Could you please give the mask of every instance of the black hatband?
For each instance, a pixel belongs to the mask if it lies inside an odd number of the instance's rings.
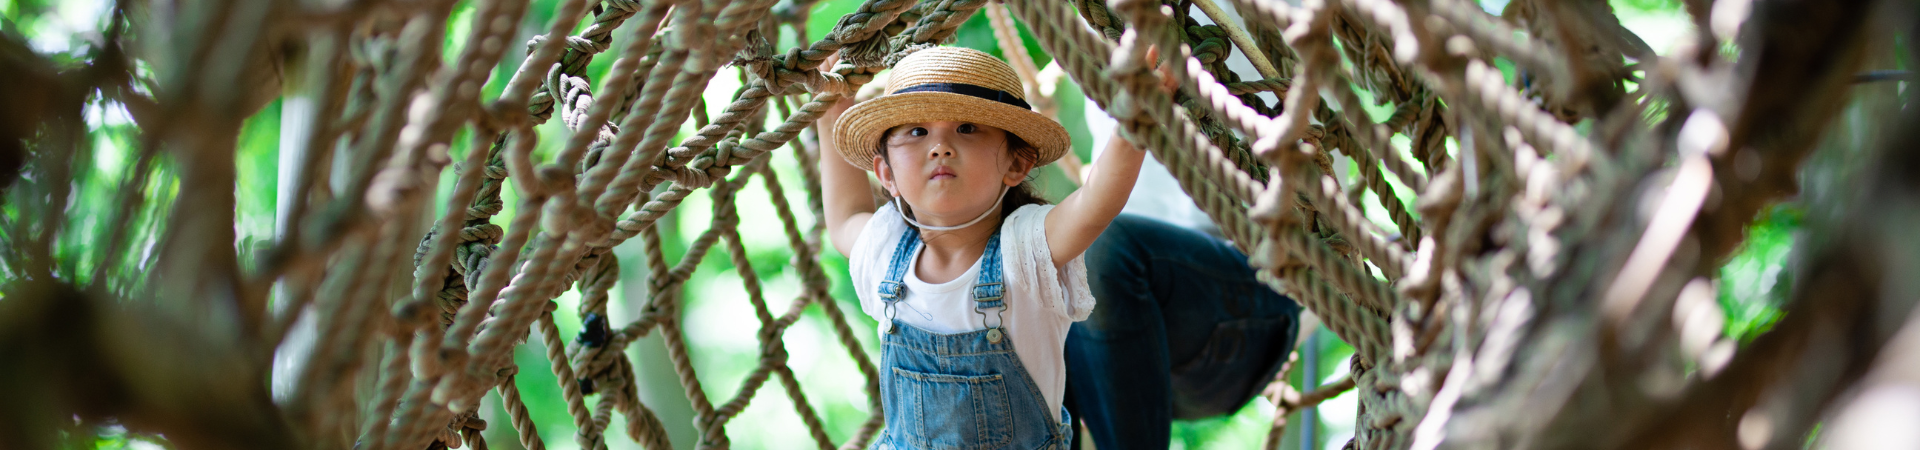
[[[911,86],[892,92],[892,94],[898,94],[912,92],[943,92],[960,94],[993,101],[1018,107],[1024,109],[1031,109],[1030,104],[1013,94],[1003,91],[976,85],[957,83],[929,83]]]

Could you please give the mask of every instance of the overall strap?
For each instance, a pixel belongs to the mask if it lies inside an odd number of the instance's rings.
[[[981,262],[981,269],[970,292],[975,305],[975,312],[981,315],[990,342],[998,344],[1005,334],[1000,330],[1005,311],[1003,274],[1000,244],[1001,233],[997,229],[989,238]],[[888,323],[893,323],[896,315],[896,303],[905,297],[904,277],[920,243],[920,230],[908,226],[890,259],[886,275],[877,288],[879,297],[885,302],[884,314]],[[987,317],[987,310],[995,311],[993,317]],[[890,326],[887,332],[892,333],[897,329]]]
[[[1002,339],[1004,333],[999,329],[1004,320],[1003,313],[1007,308],[1003,299],[1005,291],[1003,280],[1000,243],[1001,232],[996,230],[990,238],[981,262],[981,270],[971,290],[976,313],[981,315],[983,323],[988,331],[987,337],[990,342],[998,344]],[[991,309],[995,312],[993,319],[989,321],[986,312]]]
[[[895,303],[904,298],[905,288],[903,281],[907,269],[920,243],[919,230],[909,226],[899,242],[891,257],[885,278],[881,281],[878,287],[878,295],[885,303],[885,315],[888,323],[892,323],[895,316]],[[895,332],[893,327],[889,326],[889,333]]]

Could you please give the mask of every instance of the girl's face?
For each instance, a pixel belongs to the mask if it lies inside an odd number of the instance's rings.
[[[884,137],[886,159],[876,154],[874,166],[883,185],[894,195],[904,198],[919,220],[930,225],[946,225],[964,223],[979,216],[997,201],[1005,188],[1016,186],[1025,179],[1029,165],[1012,156],[1008,150],[1008,134],[1001,129],[965,122],[942,121],[907,124],[890,129]]]

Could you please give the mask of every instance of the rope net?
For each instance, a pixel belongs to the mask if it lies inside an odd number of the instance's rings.
[[[1151,152],[1274,289],[1298,300],[1355,350],[1350,377],[1308,393],[1288,387],[1286,369],[1265,394],[1280,408],[1266,447],[1275,448],[1288,413],[1354,389],[1361,405],[1352,449],[1736,443],[1718,419],[1599,421],[1661,409],[1749,411],[1760,394],[1792,388],[1789,378],[1712,375],[1784,367],[1809,349],[1760,343],[1745,348],[1677,311],[1719,311],[1703,287],[1759,209],[1781,198],[1871,52],[1860,49],[1866,2],[1768,2],[1736,43],[1773,61],[1824,61],[1823,69],[1782,74],[1750,70],[1712,49],[1736,36],[1708,34],[1664,57],[1620,26],[1605,2],[1516,1],[1498,18],[1468,0],[1110,1],[866,0],[816,41],[805,36],[810,0],[563,0],[493,100],[481,95],[530,13],[524,0],[477,0],[466,36],[448,30],[452,2],[266,2],[213,0],[158,6],[143,38],[172,40],[147,58],[175,63],[87,78],[102,94],[126,105],[144,131],[140,156],[120,189],[119,218],[171,200],[172,214],[151,257],[124,258],[128,232],[112,233],[93,277],[117,295],[234,300],[194,303],[184,321],[237,320],[232,340],[259,368],[310,305],[314,344],[296,384],[265,424],[236,421],[237,438],[193,441],[193,423],[148,422],[183,442],[305,442],[299,447],[380,449],[485,448],[480,398],[496,391],[524,448],[545,448],[515,380],[522,370],[547,370],[557,379],[581,449],[604,449],[613,426],[649,449],[671,448],[662,421],[640,397],[628,345],[658,335],[694,413],[699,448],[729,448],[728,428],[770,381],[779,383],[808,432],[794,447],[860,449],[883,427],[874,359],[834,297],[823,256],[817,117],[909,52],[953,41],[962,23],[984,10],[1039,111],[1058,110],[1014,23],[1023,22],[1065,76],[1117,120],[1124,136]],[[278,70],[281,42],[299,43],[304,63],[287,70],[313,98],[316,119],[301,148],[285,236],[242,265],[232,247],[233,141],[239,122],[273,96],[235,87],[267,66]],[[690,363],[683,285],[708,256],[729,260],[757,321],[758,362],[730,394],[714,397]],[[862,376],[871,414],[849,437],[836,442],[809,401],[781,337],[803,319],[824,321]],[[742,191],[765,189],[802,289],[789,303],[770,298],[739,229]],[[658,223],[700,191],[710,198],[712,222],[670,263]],[[636,320],[614,324],[607,308],[622,263],[643,265],[646,297]],[[712,118],[701,95],[716,78],[736,72],[743,84]],[[160,149],[179,167],[177,193],[147,188]],[[538,125],[557,119],[567,132],[549,159],[537,157]],[[1779,333],[1823,333],[1794,324],[1831,315],[1797,301]],[[516,365],[512,351],[528,338],[544,344],[547,368]],[[1805,430],[1818,415],[1771,408],[1785,431]],[[1855,318],[1906,311],[1906,301],[1831,313]],[[610,249],[638,237],[641,261],[620,261]],[[583,331],[563,337],[555,315],[577,314]],[[117,7],[107,61],[116,61],[124,10]],[[806,203],[791,204],[782,177],[799,177]],[[1670,374],[1671,387],[1649,391],[1642,376],[1610,374]],[[606,79],[589,80],[589,63],[615,57]],[[801,162],[787,173],[768,162],[780,151]],[[560,311],[556,298],[570,291],[580,296],[576,311]],[[1252,62],[1257,75],[1228,70],[1234,55]],[[1849,383],[1820,384],[1821,406]],[[264,307],[275,282],[288,308]],[[437,192],[434,181],[450,169],[452,192]],[[197,64],[211,53],[246,63]],[[121,268],[156,269],[154,275],[115,275]],[[780,53],[783,32],[804,43]],[[1368,219],[1369,205],[1386,211],[1386,222]],[[21,244],[52,234],[20,231]],[[1510,83],[1497,62],[1523,73]],[[467,43],[445,59],[450,38]],[[452,148],[464,132],[473,146]]]

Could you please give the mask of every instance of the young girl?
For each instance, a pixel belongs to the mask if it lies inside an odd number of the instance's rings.
[[[1144,154],[1120,138],[1113,139],[1084,185],[1057,205],[1045,205],[1025,184],[1029,170],[1049,163],[1071,149],[1065,128],[1028,108],[1019,80],[1007,64],[978,50],[938,47],[917,52],[895,65],[885,95],[853,107],[842,101],[821,118],[823,153],[842,156],[821,158],[827,226],[833,246],[849,258],[851,277],[865,311],[878,320],[883,344],[880,373],[887,428],[873,449],[1063,449],[1072,435],[1062,405],[1065,380],[1063,350],[1071,323],[1085,319],[1094,307],[1082,255],[1122,209],[1137,176]],[[872,171],[893,199],[876,210],[865,170]]]

